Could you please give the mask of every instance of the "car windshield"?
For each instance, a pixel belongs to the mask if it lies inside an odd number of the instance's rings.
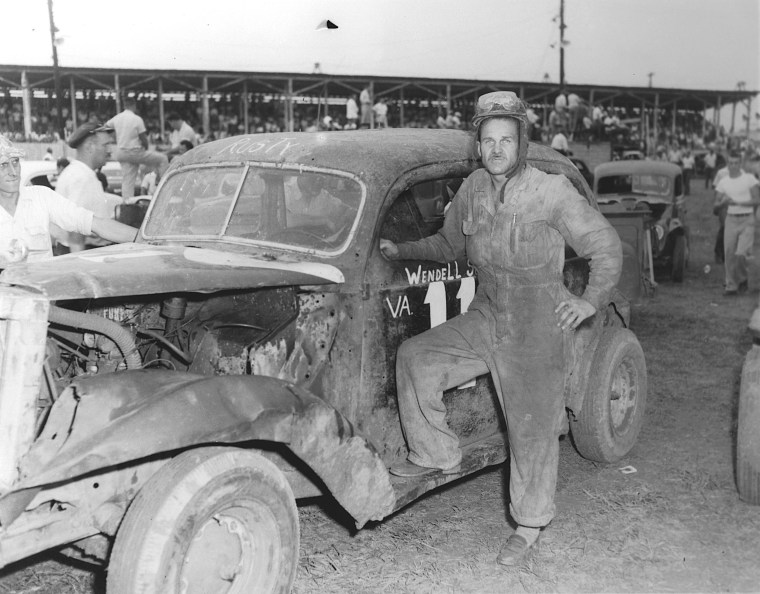
[[[200,167],[179,171],[166,179],[157,196],[145,227],[145,235],[150,238],[242,239],[321,251],[339,251],[346,243],[356,222],[364,197],[363,185],[346,174],[307,169],[291,170],[260,166],[240,166],[228,167]]]
[[[667,176],[654,174],[638,174],[634,175],[616,175],[606,176],[599,179],[597,187],[597,195],[637,193],[666,197],[670,196],[672,192],[671,185],[671,178]]]

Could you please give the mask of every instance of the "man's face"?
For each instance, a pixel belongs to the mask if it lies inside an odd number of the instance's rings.
[[[17,157],[0,157],[0,194],[12,194],[18,192],[20,183],[20,159]]]
[[[89,141],[93,164],[93,168],[97,169],[103,166],[108,160],[110,158],[112,146],[114,141],[112,134],[105,132],[97,132]]]
[[[504,175],[514,168],[517,163],[519,151],[519,122],[512,118],[492,118],[487,120],[481,125],[479,140],[477,144],[478,152],[485,168],[490,174],[495,176]]]
[[[728,168],[731,175],[736,175],[740,172],[741,164],[741,160],[736,157],[729,157],[727,163]]]

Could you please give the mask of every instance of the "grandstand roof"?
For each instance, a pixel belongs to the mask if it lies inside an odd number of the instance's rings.
[[[63,89],[70,89],[72,80],[76,90],[94,90],[144,93],[158,92],[160,84],[163,93],[203,92],[205,82],[209,93],[233,93],[288,94],[289,88],[294,95],[344,97],[349,94],[357,93],[368,84],[372,84],[375,97],[398,97],[402,91],[405,99],[429,99],[454,100],[474,97],[490,90],[513,89],[528,103],[545,103],[557,93],[558,84],[549,82],[392,77],[357,75],[351,76],[322,74],[215,71],[117,69],[63,67],[59,69]],[[759,92],[744,89],[722,90],[681,89],[657,87],[632,87],[577,84],[566,88],[595,103],[620,107],[654,107],[667,108],[676,105],[678,109],[694,111],[749,100]],[[23,72],[29,86],[34,89],[54,89],[54,71],[52,66],[0,65],[0,89],[21,88]]]

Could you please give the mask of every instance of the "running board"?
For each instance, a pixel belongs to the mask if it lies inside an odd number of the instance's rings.
[[[396,495],[396,502],[393,510],[394,512],[415,500],[425,493],[440,486],[475,472],[483,468],[501,463],[507,458],[506,435],[500,433],[462,448],[463,455],[460,472],[451,474],[445,474],[438,472],[418,477],[403,478],[391,475],[391,482]]]

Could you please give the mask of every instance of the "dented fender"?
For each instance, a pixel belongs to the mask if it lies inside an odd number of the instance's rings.
[[[255,440],[284,443],[319,476],[338,501],[354,518],[359,528],[368,521],[382,519],[394,509],[395,496],[385,465],[374,448],[341,413],[313,394],[286,381],[264,376],[204,376],[172,371],[137,370],[79,379],[70,384],[55,403],[43,431],[21,463],[21,478],[14,491],[66,481],[83,475],[157,454],[172,452],[201,444],[218,443],[231,444]]]

